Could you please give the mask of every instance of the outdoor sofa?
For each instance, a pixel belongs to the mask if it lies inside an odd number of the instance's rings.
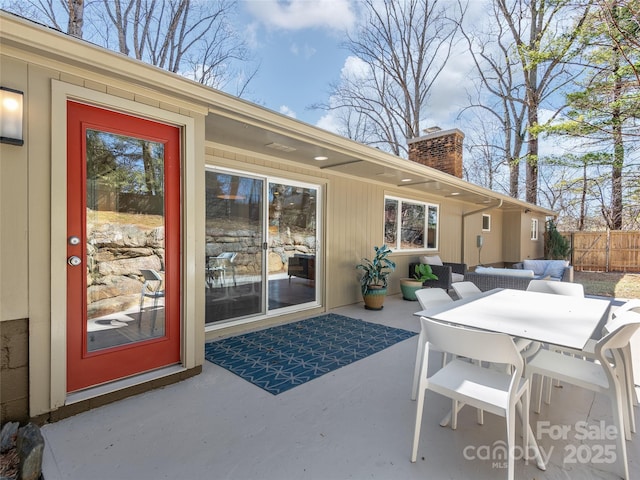
[[[557,281],[573,282],[573,267],[569,265],[567,261],[559,260],[526,260],[516,264],[511,268],[476,267],[475,271],[466,273],[464,279],[472,282],[482,291],[487,291],[496,288],[508,288],[513,289],[526,290],[529,284],[532,279],[543,279]]]
[[[433,273],[439,278],[436,280],[428,280],[423,283],[424,287],[441,288],[447,291],[451,288],[452,284],[456,281],[463,281],[464,277],[467,272],[467,265],[463,263],[442,262],[439,256],[422,256],[419,262],[414,262],[409,264],[409,278],[414,278],[415,266],[422,263],[426,263],[430,265]]]

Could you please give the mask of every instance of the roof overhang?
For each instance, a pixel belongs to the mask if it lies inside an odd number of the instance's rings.
[[[520,211],[531,210],[547,216],[555,215],[554,211],[530,204],[473,184],[443,172],[353,141],[332,133],[251,104],[250,112],[242,112],[233,109],[233,105],[211,108],[206,120],[206,140],[218,146],[245,153],[249,151],[259,156],[274,157],[307,169],[331,172],[379,183],[398,189],[410,191],[415,195],[426,194],[448,200],[465,202],[473,205],[469,210],[495,205],[502,210]]]

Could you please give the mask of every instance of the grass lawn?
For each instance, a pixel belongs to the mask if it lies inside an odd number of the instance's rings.
[[[621,298],[627,299],[636,298],[640,298],[640,273],[594,272],[588,272],[576,271],[574,274],[574,282],[583,284],[585,290],[585,294]]]

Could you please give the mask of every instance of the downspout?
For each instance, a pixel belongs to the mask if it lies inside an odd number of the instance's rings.
[[[502,207],[503,201],[501,198],[496,205],[487,206],[480,209],[464,213],[463,212],[462,219],[461,232],[462,236],[461,245],[461,255],[460,262],[464,264],[465,250],[465,221],[466,217],[472,215]]]

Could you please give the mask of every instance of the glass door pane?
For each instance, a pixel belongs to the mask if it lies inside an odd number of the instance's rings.
[[[264,180],[224,172],[206,171],[205,175],[206,187],[206,258],[205,262],[206,274],[206,324],[257,314],[264,312],[263,275],[263,198]]]
[[[165,251],[164,172],[165,144],[96,130],[86,130],[86,228],[87,250],[86,260],[87,288],[87,351],[91,352],[120,345],[147,340],[165,335],[164,255]]]
[[[318,272],[317,253],[317,189],[312,187],[297,185],[290,183],[269,183],[268,194],[269,204],[268,295],[268,309],[272,310],[316,301],[316,277]]]

